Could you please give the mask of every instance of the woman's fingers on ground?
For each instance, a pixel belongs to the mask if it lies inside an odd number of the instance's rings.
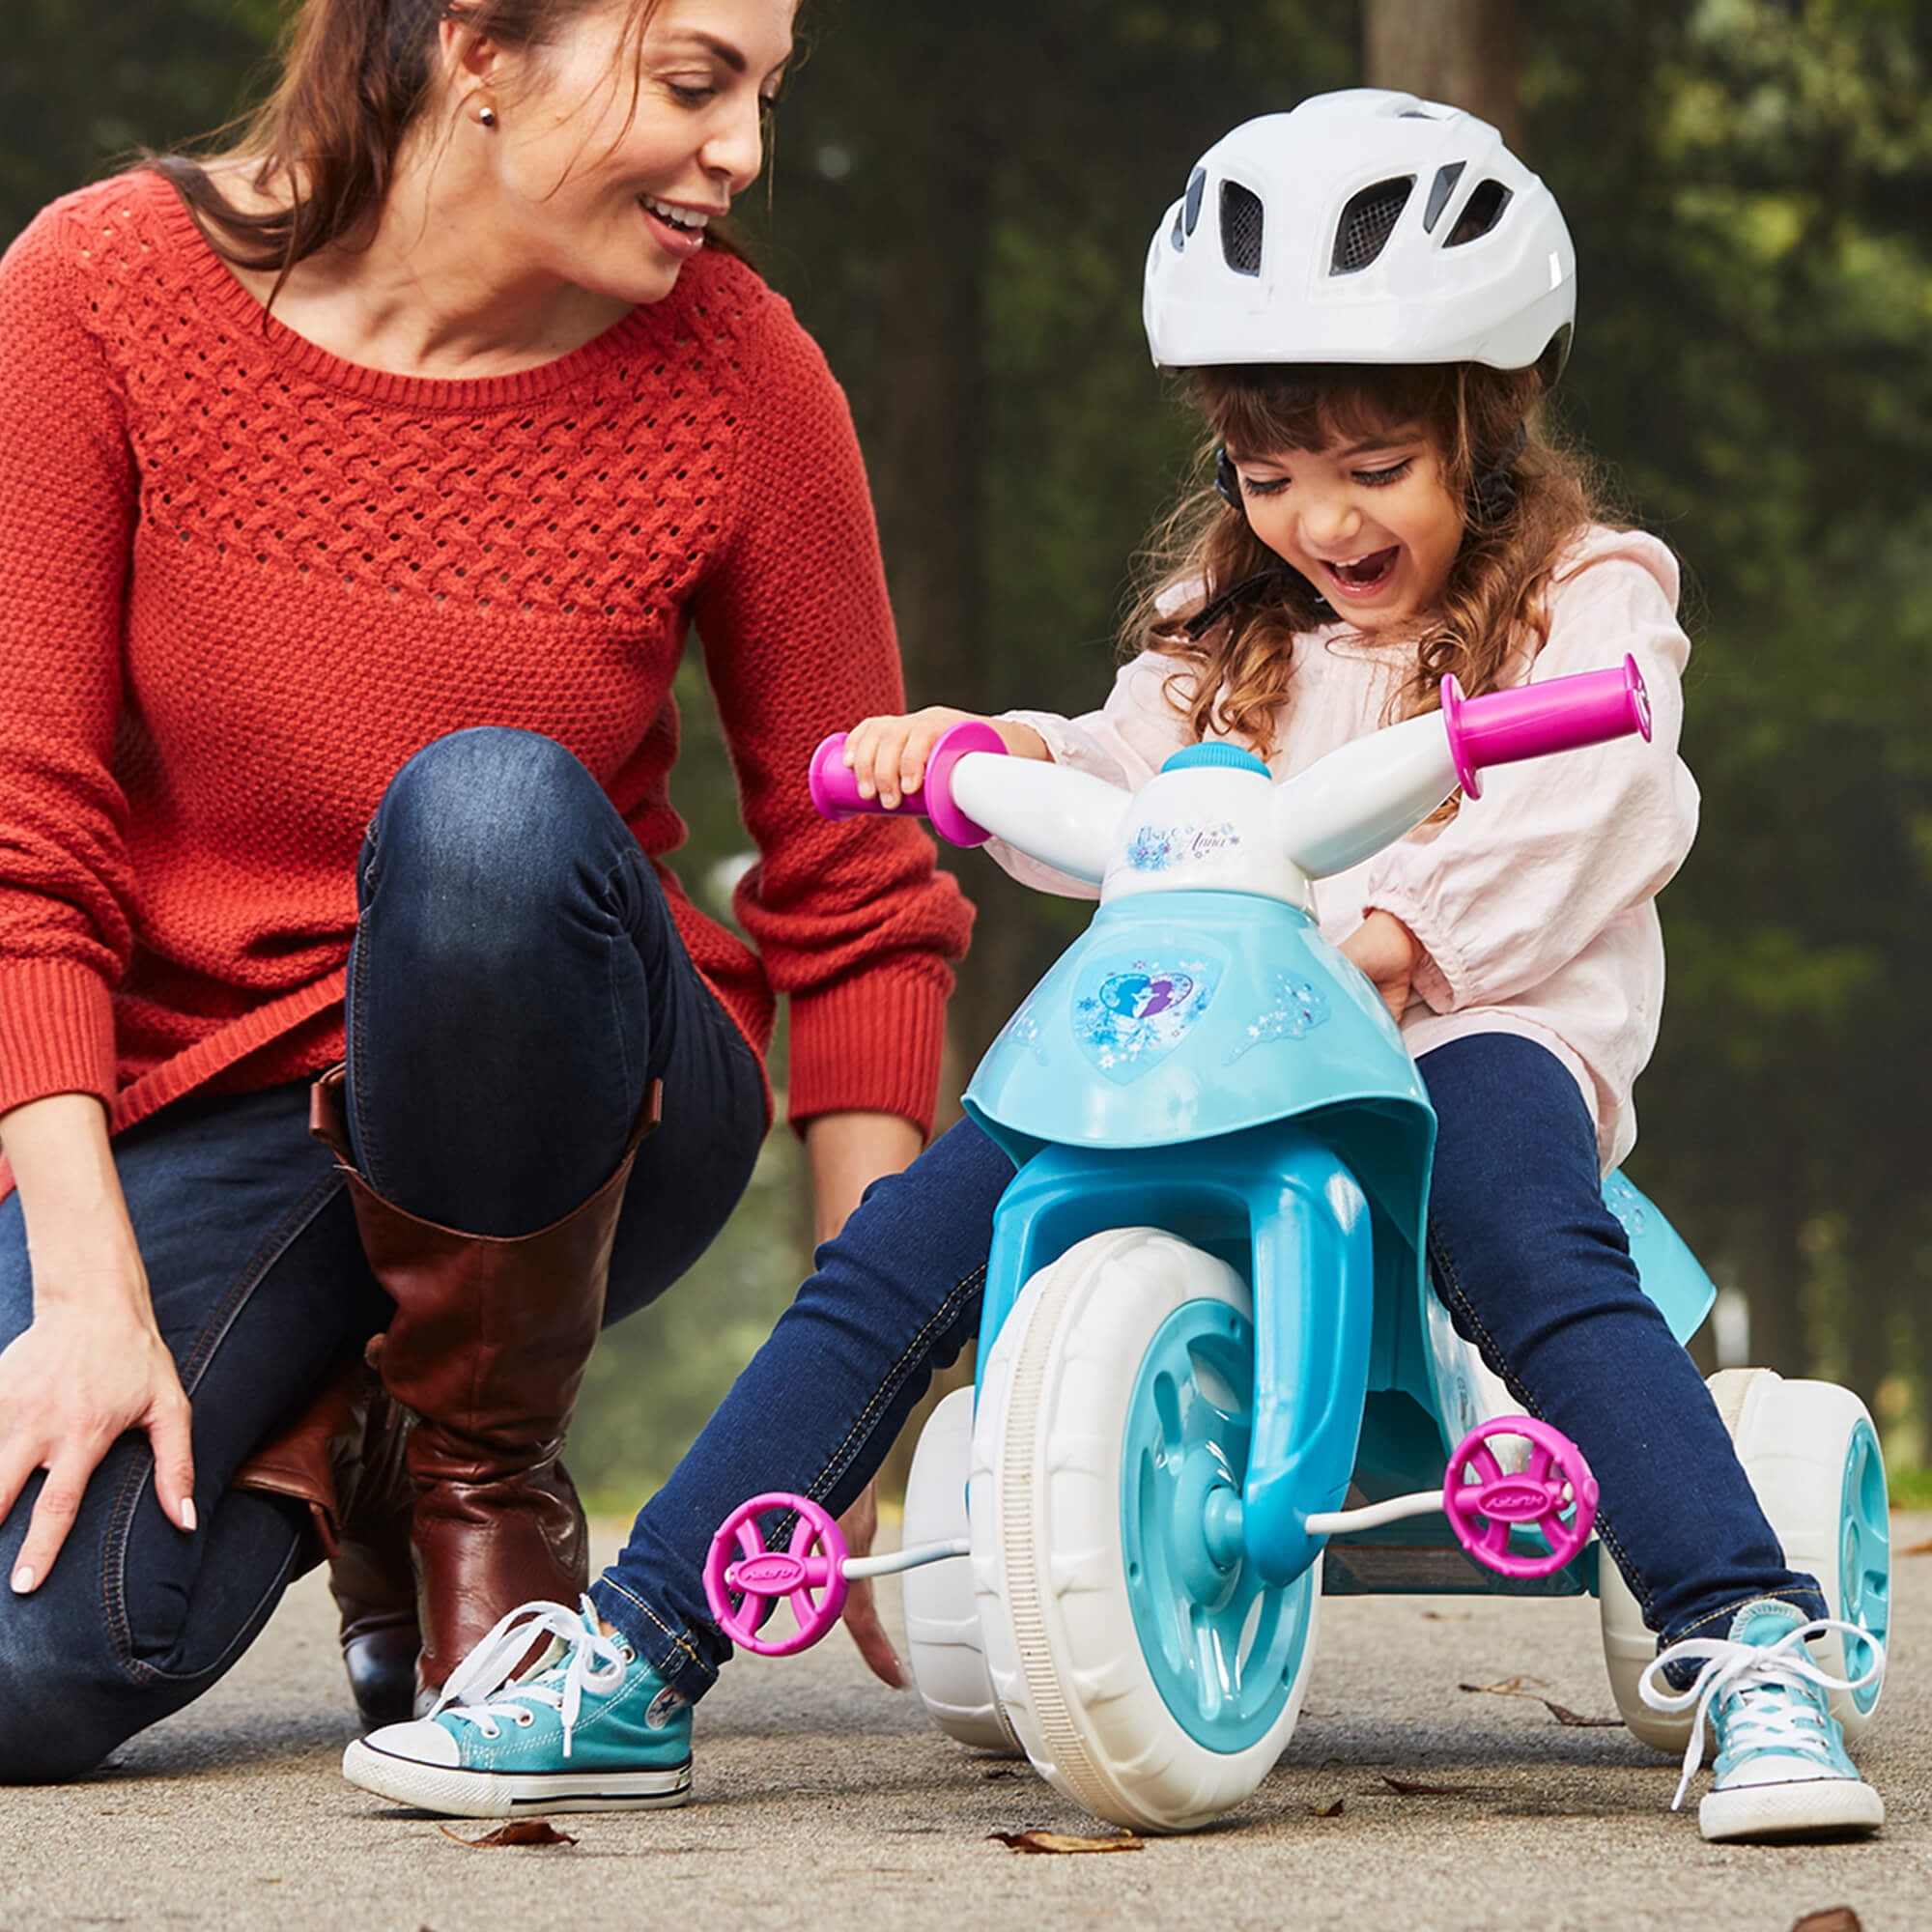
[[[851,1583],[843,1612],[843,1621],[865,1662],[876,1677],[894,1689],[905,1688],[908,1678],[878,1614],[871,1580],[862,1579]]]

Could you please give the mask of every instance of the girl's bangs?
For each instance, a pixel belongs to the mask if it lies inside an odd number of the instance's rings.
[[[1194,400],[1221,442],[1240,455],[1261,458],[1279,451],[1316,451],[1370,440],[1391,429],[1421,421],[1437,436],[1443,372],[1435,369],[1350,365],[1333,367],[1231,367],[1197,369],[1192,378]]]

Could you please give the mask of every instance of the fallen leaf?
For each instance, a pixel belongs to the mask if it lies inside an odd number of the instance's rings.
[[[1002,1764],[986,1768],[981,1772],[982,1778],[989,1780],[1009,1778],[1018,1776],[1015,1767]]]
[[[1425,1609],[1421,1614],[1424,1620],[1453,1622],[1469,1621],[1473,1620],[1473,1613],[1465,1612],[1450,1613]]]
[[[1465,1692],[1520,1697],[1542,1703],[1559,1724],[1577,1727],[1623,1727],[1623,1719],[1585,1717],[1531,1690],[1520,1688],[1528,1683],[1541,1683],[1545,1680],[1517,1676],[1487,1685],[1460,1684],[1458,1689]]]
[[[1537,1700],[1543,1702],[1559,1724],[1576,1727],[1623,1727],[1624,1719],[1613,1717],[1592,1717],[1580,1715],[1549,1699],[1544,1698]]]
[[[1398,1779],[1385,1775],[1380,1781],[1399,1795],[1464,1795],[1473,1787],[1437,1785]]]
[[[1896,1553],[1909,1556],[1914,1555],[1932,1554],[1932,1538],[1901,1548]]]
[[[573,1845],[578,1842],[576,1837],[556,1831],[546,1819],[530,1819],[505,1825],[475,1839],[465,1838],[445,1826],[438,1827],[446,1836],[468,1848],[492,1848],[511,1846],[539,1846]]]
[[[1131,1834],[1101,1838],[1092,1838],[1042,1831],[1030,1831],[1017,1833],[994,1833],[987,1836],[1002,1843],[1014,1852],[1029,1854],[1073,1854],[1140,1851],[1143,1847],[1144,1840]]]
[[[1837,1907],[1807,1914],[1795,1921],[1791,1932],[1862,1932],[1861,1922],[1855,1911],[1848,1907]]]
[[[1332,1818],[1343,1814],[1345,1799],[1339,1798],[1324,1806],[1311,1804],[1307,1807],[1310,1814],[1318,1818]]]

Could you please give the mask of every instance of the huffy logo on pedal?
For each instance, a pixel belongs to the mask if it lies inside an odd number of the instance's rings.
[[[1129,868],[1145,871],[1163,871],[1212,856],[1218,852],[1237,848],[1243,841],[1234,826],[1225,822],[1215,826],[1141,827],[1124,854]]]
[[[1076,985],[1072,1018],[1075,1037],[1090,1060],[1110,1078],[1122,1084],[1137,1077],[1174,1051],[1206,1010],[1221,977],[1220,963],[1207,957],[1169,962],[1144,957],[1123,958],[1117,956],[1089,963]]]

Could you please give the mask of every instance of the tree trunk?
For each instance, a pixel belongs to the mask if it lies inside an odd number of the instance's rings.
[[[1520,133],[1513,0],[1363,0],[1364,72],[1370,85],[1402,90],[1463,108],[1496,127],[1513,150]]]

